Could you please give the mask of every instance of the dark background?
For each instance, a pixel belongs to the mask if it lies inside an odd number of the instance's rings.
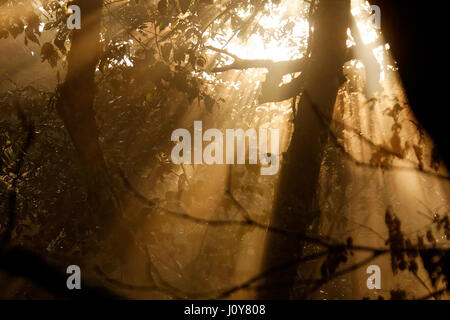
[[[445,7],[446,1],[419,1],[397,0],[371,0],[371,4],[378,5],[381,9],[383,34],[386,40],[390,44],[399,67],[401,76],[413,110],[421,123],[433,138],[436,143],[443,158],[447,165],[450,165],[449,144],[448,140],[450,124],[447,114],[449,104],[448,100],[450,92],[447,84],[449,80],[449,35],[450,11]]]

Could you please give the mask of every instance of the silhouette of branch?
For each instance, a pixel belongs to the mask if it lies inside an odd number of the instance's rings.
[[[224,220],[210,220],[194,217],[184,212],[178,212],[166,209],[159,206],[153,201],[148,199],[133,188],[123,174],[124,183],[128,190],[136,197],[145,204],[157,209],[164,211],[172,216],[196,223],[202,224],[214,227],[227,226],[233,226],[256,227],[264,230],[268,232],[272,232],[289,236],[316,244],[327,249],[314,255],[299,258],[292,261],[262,272],[254,277],[236,286],[220,291],[213,296],[217,299],[223,299],[238,291],[246,289],[264,289],[264,286],[253,286],[258,281],[276,272],[280,272],[289,268],[294,267],[303,262],[314,260],[340,250],[372,252],[372,255],[368,258],[321,279],[315,279],[299,280],[305,283],[313,285],[307,294],[312,294],[319,288],[333,279],[347,274],[360,268],[381,255],[403,253],[435,253],[436,251],[447,252],[448,248],[426,247],[422,246],[402,247],[388,247],[382,248],[358,245],[354,245],[350,243],[345,243],[326,237],[317,237],[287,230],[275,228],[261,224],[251,219],[248,213],[244,216],[246,221]],[[184,293],[187,297],[203,298],[215,293],[212,291],[207,293],[193,293],[195,294]],[[237,202],[238,206],[241,210],[246,210]],[[273,287],[271,283],[268,288]]]
[[[375,164],[364,162],[357,159],[339,142],[339,138],[334,131],[330,129],[329,132],[332,139],[336,145],[341,151],[343,155],[350,159],[356,166],[362,167],[373,168],[373,169],[380,168],[384,170],[388,170],[407,171],[412,171],[419,172],[423,174],[443,180],[450,180],[450,176],[443,175],[417,167],[410,168],[410,167],[393,166],[391,165]],[[313,109],[321,122],[323,126],[328,127],[327,122],[331,119],[327,119],[327,117],[321,113],[319,108],[311,99],[307,91],[303,92],[303,96],[309,100]],[[394,152],[376,144],[370,139],[363,137],[360,133],[358,135],[361,139],[373,147],[401,160],[408,161],[400,156]],[[349,127],[344,124],[336,120],[332,120],[342,125]],[[414,161],[409,161],[415,165],[417,165]],[[352,129],[357,133],[359,132],[355,129]]]
[[[315,260],[325,256],[329,251],[321,251],[323,252],[313,254],[308,256],[301,257],[289,262],[269,269],[255,276],[239,285],[228,289],[224,291],[217,296],[216,299],[224,299],[228,297],[232,294],[238,291],[251,288],[253,284],[271,275],[274,273],[283,271],[290,268],[295,267],[302,263]]]
[[[378,251],[374,251],[372,255],[358,263],[357,263],[331,275],[331,277],[315,280],[316,284],[311,288],[308,290],[310,295],[311,294],[312,294],[321,287],[333,279],[335,279],[339,277],[350,273],[357,270],[362,267],[366,265],[378,257],[384,254],[386,254],[386,252]]]
[[[234,196],[232,189],[232,169],[230,165],[228,168],[228,178],[227,187],[225,193],[240,210],[241,211],[243,216],[246,221],[251,221],[250,215],[249,213],[240,203]]]
[[[276,102],[280,102],[296,96],[303,90],[302,85],[304,81],[303,77],[301,75],[294,78],[293,80],[286,84],[280,85],[283,75],[290,74],[294,74],[303,71],[306,64],[306,59],[300,59],[276,62],[266,59],[258,59],[252,60],[246,59],[242,59],[226,50],[210,46],[206,46],[207,49],[230,56],[235,61],[232,63],[222,67],[217,67],[212,70],[212,72],[217,73],[233,70],[244,70],[254,68],[264,68],[268,70],[265,83],[263,82],[261,95],[259,98],[259,103]]]
[[[345,202],[342,203],[339,207],[336,212],[337,218],[343,219],[349,222],[367,230],[371,232],[384,242],[385,242],[386,239],[379,233],[377,231],[370,227],[353,220],[343,215],[340,215],[344,208],[350,204],[366,187],[368,185],[366,184],[362,187],[358,189],[351,197],[347,198]],[[326,202],[330,205],[332,205],[327,197]],[[318,186],[321,187],[320,183]]]
[[[360,131],[338,120],[333,119],[334,122],[345,128],[345,129],[354,133],[365,143],[374,149],[382,152],[387,155],[391,156],[411,164],[415,166],[415,168],[401,168],[404,169],[413,169],[420,172],[428,175],[432,175],[438,178],[446,180],[450,180],[450,177],[438,174],[434,172],[425,170],[425,169],[419,167],[418,163],[417,163],[412,160],[406,158],[391,150],[381,145],[376,144],[371,140],[363,135]],[[396,169],[402,169],[399,167],[392,167]]]
[[[437,301],[437,296],[432,294],[434,293],[431,290],[426,284],[424,280],[416,273],[413,273],[418,282],[431,294],[429,295],[434,295],[433,296]]]
[[[303,279],[301,280],[297,279],[295,283],[301,283],[307,285],[313,285],[312,289],[309,289],[307,293],[308,295],[312,294],[316,291],[321,287],[326,284],[332,280],[356,270],[371,262],[374,258],[384,253],[376,253],[368,258],[347,268],[346,268],[339,272],[334,274],[327,278],[317,279]],[[271,290],[280,286],[284,286],[287,284],[291,284],[291,282],[279,282],[277,283],[273,283],[261,285],[253,286],[251,287],[249,286],[245,287],[254,290]],[[281,272],[285,269],[280,269]],[[221,298],[227,298],[225,296]]]
[[[216,227],[226,226],[255,227],[270,232],[283,235],[313,243],[329,249],[334,249],[342,247],[352,250],[372,252],[392,252],[392,250],[388,248],[382,248],[359,245],[349,245],[344,242],[329,237],[310,235],[295,231],[268,226],[251,219],[243,221],[237,220],[212,220],[195,217],[185,212],[174,211],[157,205],[155,201],[147,198],[137,191],[130,183],[121,170],[120,171],[125,188],[142,203],[152,208],[160,210],[171,216],[195,223]],[[402,249],[401,252],[415,252],[419,249],[415,247],[414,248]]]
[[[428,300],[428,299],[437,297],[449,291],[446,289],[442,289],[431,293],[430,294],[417,299],[415,300]]]
[[[185,212],[174,211],[157,205],[155,201],[147,198],[140,193],[133,187],[125,176],[121,170],[120,175],[127,190],[133,195],[142,203],[152,208],[160,210],[171,216],[192,222],[214,227],[230,226],[247,227],[256,227],[263,230],[307,241],[326,247],[334,247],[338,241],[324,237],[322,237],[311,235],[307,235],[295,231],[282,229],[265,225],[254,220],[249,217],[247,220],[212,220],[195,217]],[[365,250],[364,246],[358,249]],[[370,248],[365,248],[368,250],[373,250]]]
[[[244,70],[254,68],[264,68],[269,70],[275,70],[281,74],[287,74],[299,72],[303,70],[305,61],[304,59],[300,59],[285,61],[275,62],[269,59],[241,59],[236,55],[231,53],[224,49],[217,48],[212,46],[206,46],[205,48],[213,51],[227,55],[234,59],[234,61],[232,64],[221,67],[217,67],[212,70],[212,72],[217,73],[224,72],[232,70]]]
[[[120,289],[137,291],[154,292],[159,292],[167,295],[177,299],[182,299],[183,297],[175,295],[167,290],[156,285],[137,285],[125,283],[116,279],[109,277],[99,266],[95,266],[93,270],[107,282],[112,285]]]

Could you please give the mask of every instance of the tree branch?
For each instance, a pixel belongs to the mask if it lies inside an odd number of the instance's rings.
[[[273,60],[263,59],[258,59],[252,60],[246,59],[242,59],[224,49],[217,48],[212,46],[206,46],[207,49],[223,54],[227,55],[233,58],[234,62],[226,66],[213,68],[212,72],[219,73],[234,70],[245,70],[255,68],[264,68],[268,70],[266,80],[262,85],[262,92],[259,98],[259,103],[276,102],[280,102],[296,96],[303,90],[304,77],[301,75],[295,78],[290,82],[280,86],[283,75],[301,72],[304,70],[307,60],[302,58],[294,60],[275,62]]]
[[[304,66],[304,62],[305,62],[303,58],[294,60],[275,62],[273,60],[265,59],[242,59],[226,50],[218,48],[211,46],[206,46],[207,49],[230,56],[235,60],[232,64],[221,67],[216,67],[211,71],[215,73],[224,72],[232,70],[244,70],[254,68],[264,68],[270,71],[275,71],[282,74],[282,75],[292,73],[301,72]]]
[[[300,94],[304,89],[303,85],[305,80],[303,74],[293,79],[291,82],[290,82],[281,86],[273,87],[263,82],[262,88],[262,92],[259,98],[259,103],[276,102],[280,102],[294,97]]]

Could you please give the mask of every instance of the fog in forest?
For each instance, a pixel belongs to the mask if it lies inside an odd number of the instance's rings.
[[[66,1],[44,0],[0,1],[0,299],[49,299],[69,297],[75,291],[54,289],[66,286],[67,266],[80,266],[83,284],[81,295],[135,299],[314,299],[336,300],[387,299],[449,299],[450,176],[433,140],[412,111],[390,47],[377,23],[376,9],[363,0],[91,0]],[[228,145],[227,131],[256,132],[254,141],[249,135]],[[188,142],[180,157],[187,161],[176,163],[172,154]],[[176,129],[189,133],[189,140],[174,138]],[[276,162],[280,168],[273,174],[261,174]],[[261,132],[268,134],[267,144],[261,143]],[[205,138],[208,129],[215,129],[213,137]],[[237,154],[226,158],[232,145]],[[82,25],[75,27],[78,12]],[[194,128],[201,120],[202,132]]]

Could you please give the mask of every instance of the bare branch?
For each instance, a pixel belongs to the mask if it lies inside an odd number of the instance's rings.
[[[257,59],[253,60],[247,59],[242,59],[226,50],[210,46],[206,46],[207,49],[230,56],[235,60],[232,64],[225,66],[215,68],[211,71],[216,73],[229,71],[232,70],[244,70],[254,68],[264,68],[270,71],[272,70],[278,72],[282,74],[286,74],[300,72],[303,70],[304,64],[304,59],[291,60],[287,61],[274,62],[273,60],[265,59]]]

